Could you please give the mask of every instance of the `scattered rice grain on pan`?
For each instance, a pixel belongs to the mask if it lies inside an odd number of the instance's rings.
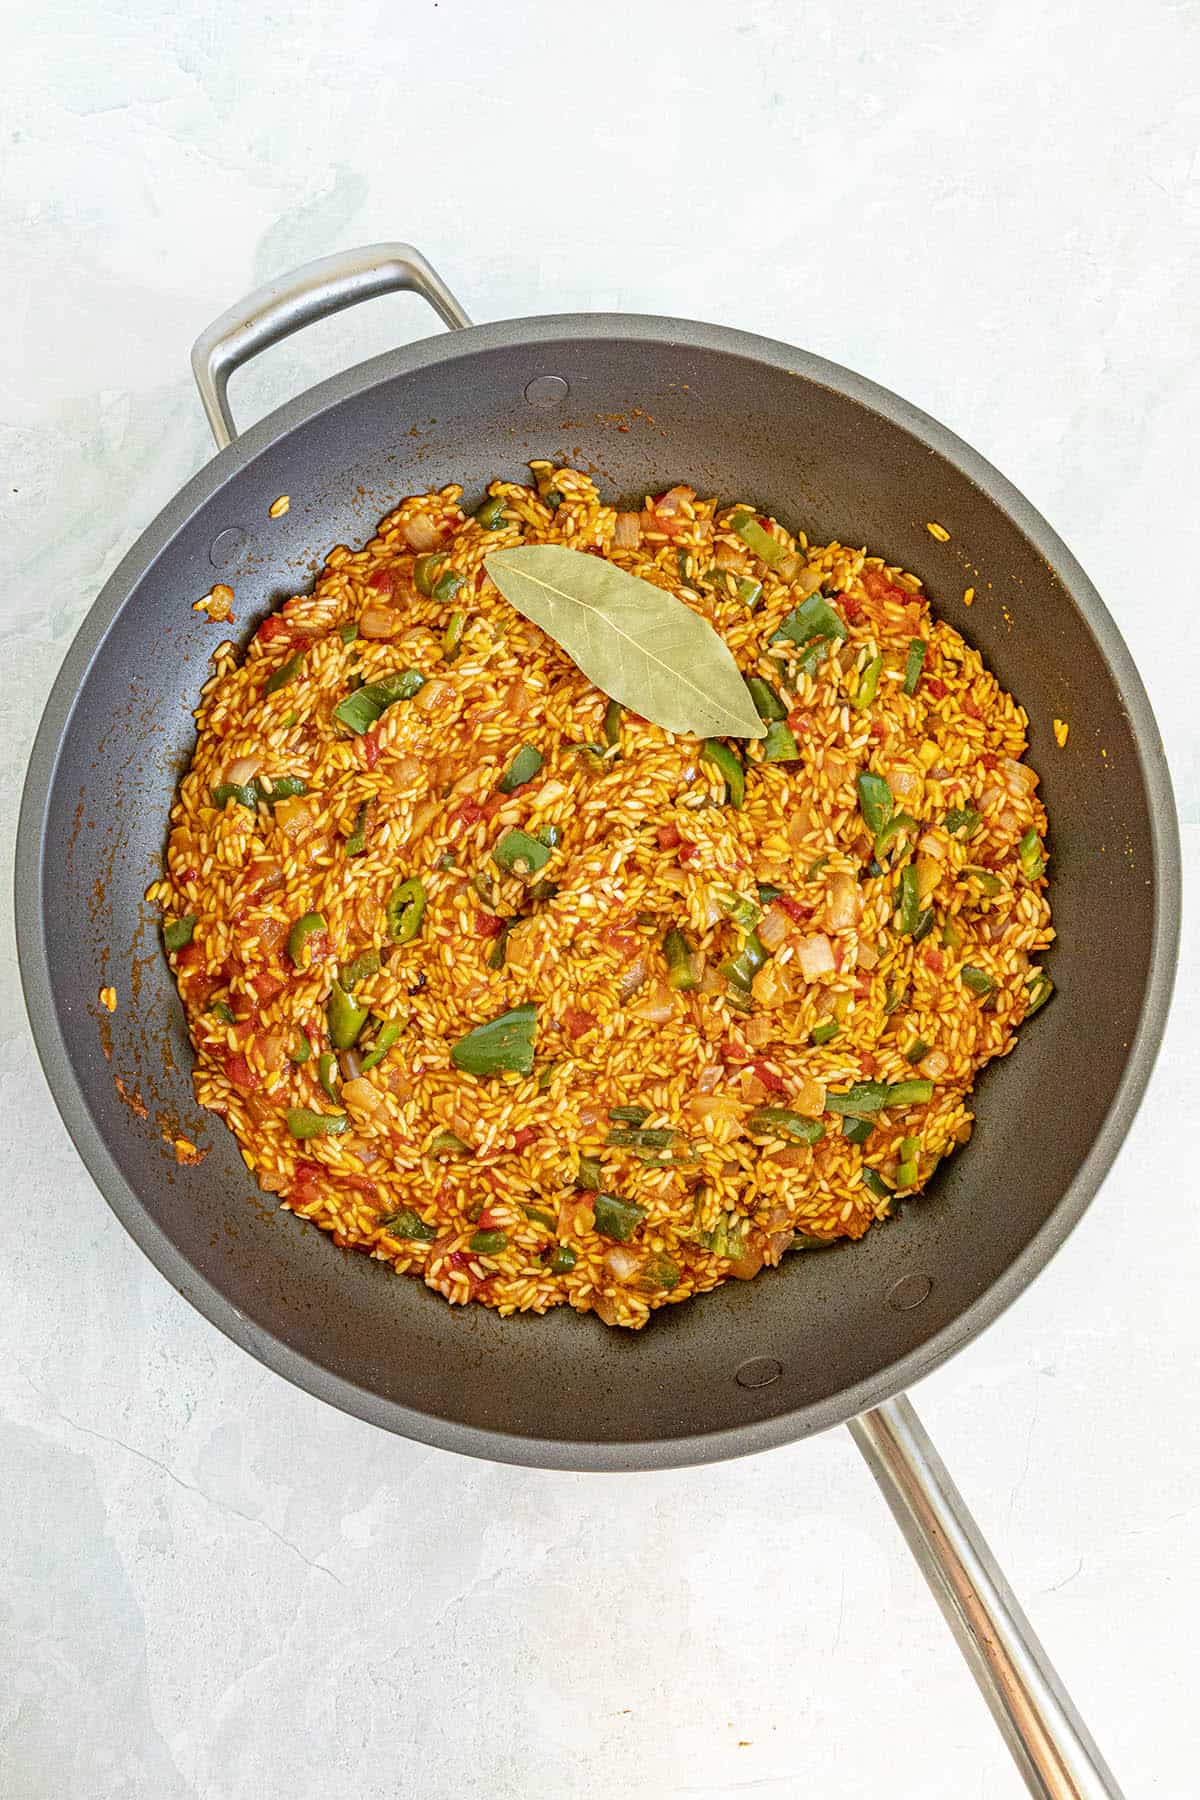
[[[222,644],[199,702],[197,748],[173,809],[163,878],[152,886],[196,1052],[197,1099],[225,1118],[262,1188],[348,1246],[416,1275],[451,1302],[539,1312],[564,1303],[614,1325],[641,1327],[653,1311],[840,1238],[855,1239],[925,1188],[938,1162],[968,1141],[972,1083],[1052,990],[1039,962],[1053,935],[1046,892],[1045,817],[1025,755],[1028,718],[962,637],[933,615],[917,579],[856,548],[814,545],[763,519],[784,555],[764,564],[732,526],[744,511],[680,488],[620,511],[578,470],[534,463],[530,484],[495,481],[474,517],[456,486],[404,499],[362,549],[334,548],[315,587],[269,615],[244,650]],[[673,592],[708,618],[775,711],[774,762],[744,742],[745,808],[726,805],[725,777],[699,746],[613,707],[554,643],[506,604],[482,567],[491,549],[541,541],[593,551]],[[775,635],[806,600],[821,632]],[[515,1011],[513,1020],[462,1049],[467,1034]]]

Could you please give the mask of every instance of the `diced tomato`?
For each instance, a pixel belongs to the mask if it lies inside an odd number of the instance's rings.
[[[495,793],[485,802],[481,810],[483,818],[490,819],[506,805],[510,796],[500,793]]]
[[[860,623],[863,617],[864,611],[863,603],[856,596],[849,593],[843,593],[838,597],[842,613],[849,624],[856,625]]]
[[[244,1092],[249,1093],[256,1091],[261,1085],[260,1079],[250,1068],[243,1053],[239,1052],[228,1053],[224,1060],[224,1068],[226,1076],[236,1088]]]
[[[891,583],[881,571],[869,570],[863,572],[860,578],[862,585],[871,599],[877,602],[889,602],[905,606],[911,604],[916,597]]]
[[[868,735],[871,741],[877,743],[883,742],[888,734],[888,729],[884,720],[876,718],[871,723],[868,730]]]
[[[360,742],[363,762],[368,771],[373,771],[378,763],[380,752],[378,740],[374,731],[369,731],[361,737]]]
[[[256,635],[264,644],[284,639],[291,640],[292,633],[286,621],[278,613],[271,613],[258,628]]]
[[[483,807],[473,799],[463,799],[449,816],[453,820],[458,820],[468,828],[484,817]]]
[[[985,752],[980,755],[979,760],[981,766],[990,772],[994,772],[998,766],[998,757],[993,753],[989,752]]]
[[[478,1230],[491,1230],[500,1227],[503,1222],[502,1215],[491,1208],[484,1208],[477,1217],[476,1224]]]
[[[371,1200],[375,1200],[378,1195],[378,1190],[374,1181],[366,1175],[351,1172],[344,1174],[339,1174],[337,1178],[340,1184],[358,1193]]]
[[[942,951],[935,947],[930,947],[923,952],[923,961],[927,969],[936,975],[941,975],[944,971],[945,960]]]
[[[289,1200],[293,1206],[306,1206],[316,1199],[316,1184],[323,1172],[319,1164],[303,1160],[297,1163],[293,1183],[288,1193]]]
[[[769,531],[771,522],[767,516],[759,515],[757,521],[760,527],[765,531]]]
[[[782,1096],[787,1092],[786,1084],[781,1076],[771,1069],[760,1059],[752,1059],[748,1065],[762,1085],[769,1091]]]
[[[619,923],[612,923],[603,927],[599,934],[601,942],[607,947],[611,948],[626,961],[631,960],[642,949],[642,942],[636,935],[623,928]]]
[[[733,1038],[725,1038],[718,1047],[718,1053],[726,1064],[735,1063],[742,1063],[748,1061],[748,1055],[743,1045]]]
[[[698,853],[698,846],[691,841],[681,837],[678,848],[678,859],[681,864],[690,863]]]
[[[923,679],[923,685],[934,699],[944,698],[947,691],[945,684],[938,677],[928,676]]]
[[[467,1278],[469,1298],[473,1300],[485,1285],[489,1277],[477,1274],[472,1267],[469,1255],[461,1251],[453,1251],[447,1259],[447,1266],[456,1272],[465,1274]]]
[[[877,1063],[873,1054],[863,1049],[859,1054],[860,1065],[863,1073],[869,1078],[873,1078],[877,1071]]]
[[[268,970],[253,977],[250,984],[254,991],[260,1004],[267,1004],[287,987],[287,981],[283,977]]]
[[[657,827],[657,835],[658,847],[664,851],[677,848],[682,840],[678,829],[674,824]]]
[[[473,915],[473,927],[475,936],[484,939],[493,939],[499,936],[504,928],[504,921],[495,914],[476,909]]]
[[[395,583],[395,575],[391,568],[385,566],[375,570],[367,579],[367,585],[378,592],[390,594],[393,590]]]
[[[519,1127],[514,1134],[514,1148],[518,1151],[523,1150],[537,1138],[537,1128],[531,1125]]]
[[[594,1030],[597,1022],[594,1014],[568,1005],[564,1011],[561,1023],[563,1029],[573,1041]]]
[[[812,730],[812,724],[805,710],[800,707],[794,707],[788,715],[787,724],[790,730],[795,734],[810,735]]]
[[[777,895],[773,903],[786,913],[788,917],[798,924],[806,924],[812,916],[814,909],[804,905],[789,895]]]
[[[969,693],[963,695],[961,703],[963,712],[968,716],[977,720],[983,717],[982,711]]]
[[[834,960],[836,969],[840,972],[843,966],[845,953],[845,947],[843,943],[840,939],[835,939],[832,946]]]

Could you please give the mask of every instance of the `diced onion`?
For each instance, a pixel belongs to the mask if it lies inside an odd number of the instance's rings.
[[[633,1278],[640,1270],[641,1260],[638,1254],[618,1245],[614,1245],[607,1250],[604,1257],[604,1263],[609,1272],[619,1281],[626,1282]]]
[[[426,514],[419,514],[408,520],[403,527],[403,534],[407,543],[412,550],[419,553],[425,553],[433,549],[439,540],[440,533],[431,519]]]
[[[628,549],[637,548],[641,540],[641,528],[640,519],[637,513],[624,512],[617,515],[612,540],[614,547]]]
[[[895,769],[887,777],[892,793],[896,798],[908,800],[919,797],[923,783],[921,774],[905,769]]]
[[[758,1274],[765,1262],[763,1246],[759,1243],[747,1246],[740,1256],[729,1263],[728,1272],[731,1277],[740,1280],[751,1280]]]
[[[653,987],[647,997],[632,1009],[633,1016],[651,1023],[665,1023],[673,1018],[675,1009],[673,994],[664,981],[658,981]]]
[[[433,678],[425,683],[414,698],[413,705],[426,714],[436,712],[450,698],[454,691],[452,682],[439,678]]]
[[[625,965],[620,978],[618,991],[620,999],[624,1001],[628,999],[642,987],[647,979],[648,971],[647,961],[645,955],[639,954]]]
[[[227,770],[226,781],[232,784],[241,785],[249,783],[262,767],[262,760],[260,756],[247,756],[235,760]]]
[[[947,1072],[949,1065],[949,1060],[945,1052],[939,1049],[932,1049],[922,1060],[918,1066],[923,1077],[935,1081],[940,1080]]]
[[[814,981],[824,974],[832,973],[837,969],[833,951],[828,937],[823,933],[815,933],[800,942],[797,949],[797,958],[806,981]]]
[[[394,636],[399,628],[401,622],[398,614],[391,608],[371,605],[366,608],[360,617],[359,626],[360,633],[364,638],[376,640],[386,640]]]
[[[787,937],[791,922],[785,911],[773,903],[764,914],[757,928],[759,938],[764,947],[770,951],[777,950]]]
[[[842,930],[857,924],[862,910],[861,890],[853,875],[840,870],[831,876],[829,882],[829,918],[831,926],[836,930]]]

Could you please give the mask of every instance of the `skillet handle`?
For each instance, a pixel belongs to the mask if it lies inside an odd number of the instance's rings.
[[[238,434],[228,405],[227,386],[230,374],[259,353],[305,326],[365,300],[398,290],[418,293],[451,329],[469,327],[471,319],[426,259],[412,246],[402,243],[382,243],[339,253],[310,263],[261,287],[217,318],[196,340],[191,355],[193,373],[218,450],[226,448]]]
[[[1029,1789],[1038,1800],[1122,1800],[1122,1793],[1071,1701],[907,1397],[903,1394],[851,1420],[848,1428],[876,1480],[948,1622]]]

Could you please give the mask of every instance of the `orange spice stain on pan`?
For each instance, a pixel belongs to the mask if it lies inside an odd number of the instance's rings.
[[[130,1087],[119,1073],[114,1078],[114,1084],[121,1101],[140,1119],[148,1119],[149,1112],[136,1085]]]

